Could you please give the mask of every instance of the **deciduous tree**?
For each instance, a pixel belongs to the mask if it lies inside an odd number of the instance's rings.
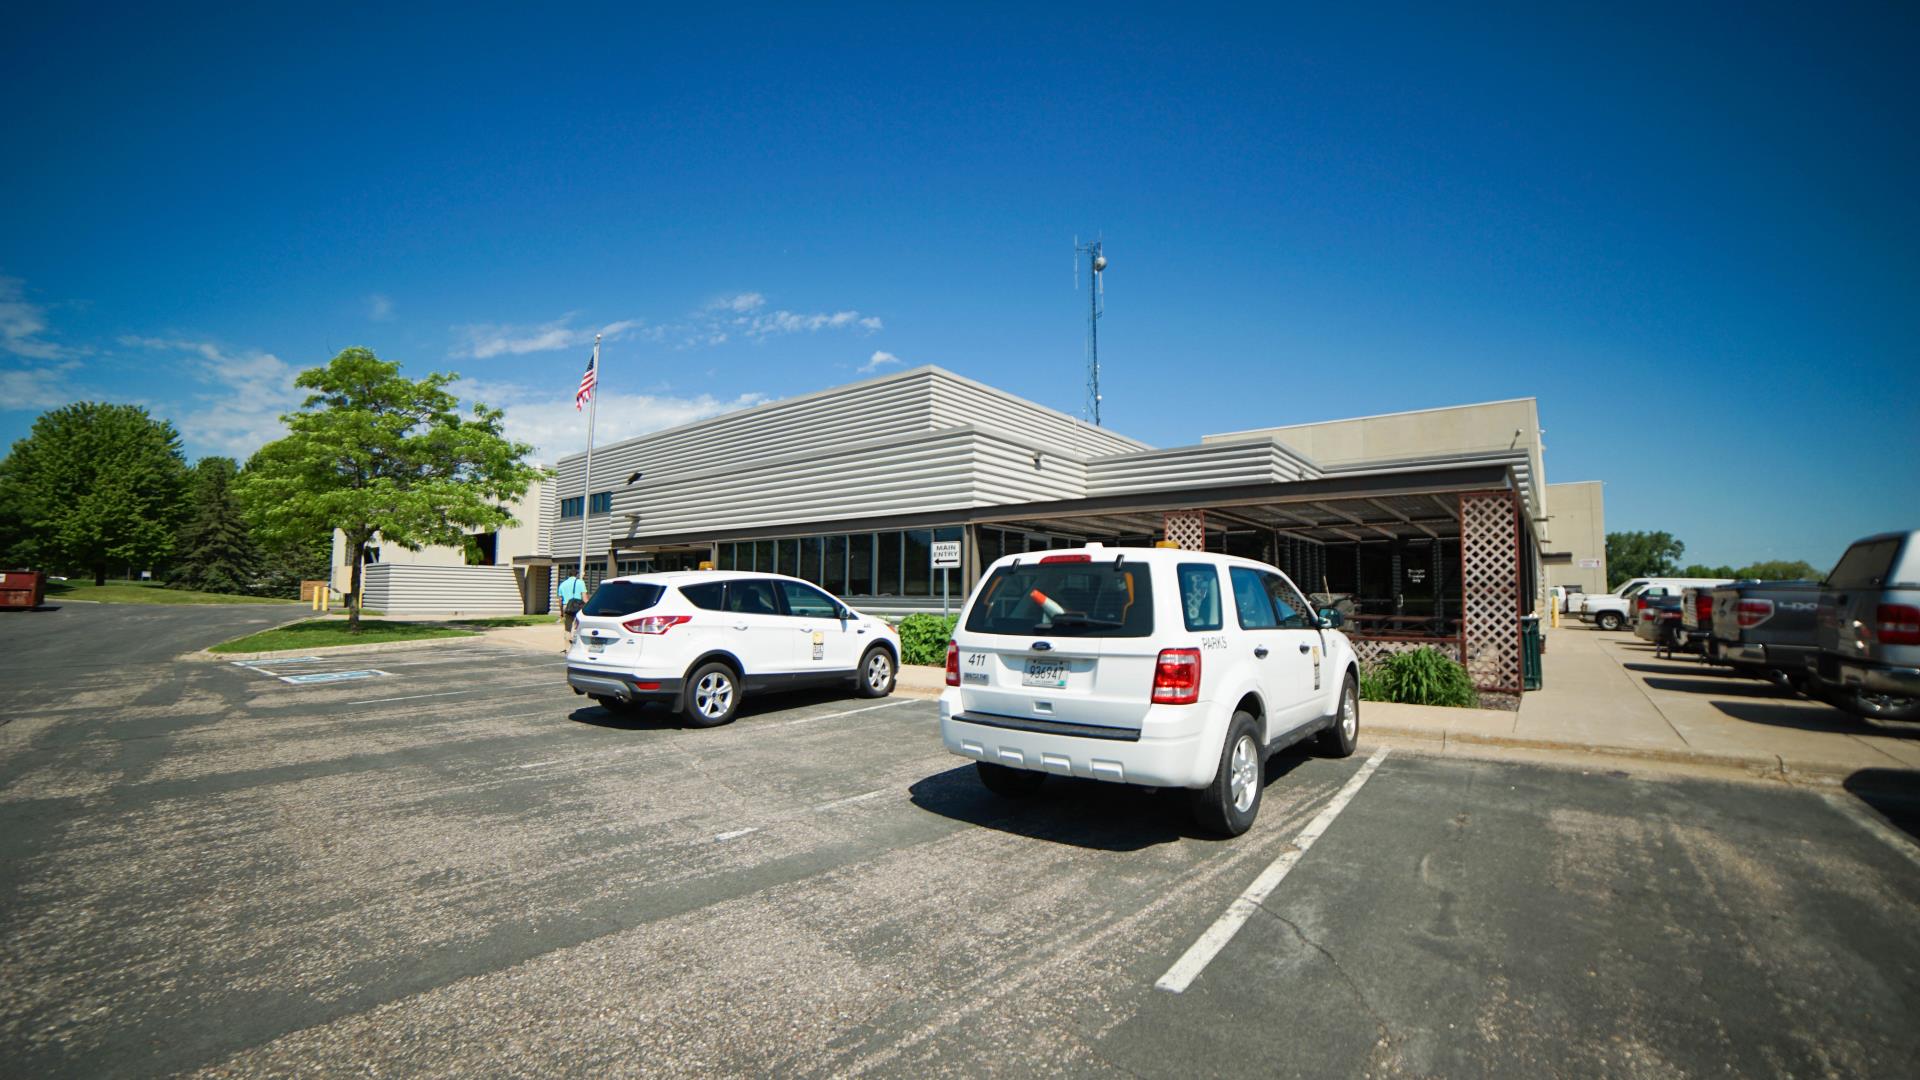
[[[238,481],[243,504],[263,538],[288,544],[343,530],[352,567],[350,621],[358,630],[364,549],[376,532],[387,543],[414,549],[429,543],[459,545],[466,530],[499,528],[514,523],[506,504],[524,493],[538,471],[524,460],[533,448],[504,438],[501,411],[476,403],[470,416],[460,414],[458,398],[443,388],[459,376],[436,372],[417,382],[401,376],[399,364],[381,360],[368,348],[349,348],[323,367],[302,371],[295,385],[311,391],[300,411],[284,416],[290,434],[260,449]]]
[[[1606,535],[1606,552],[1610,588],[1633,578],[1651,576],[1673,576],[1686,546],[1668,532],[1613,532]]]
[[[26,557],[51,569],[91,569],[97,585],[104,583],[109,566],[151,566],[170,555],[184,510],[188,475],[176,429],[137,406],[79,402],[40,415],[28,436],[16,442],[0,469],[0,503],[12,524],[14,558]]]

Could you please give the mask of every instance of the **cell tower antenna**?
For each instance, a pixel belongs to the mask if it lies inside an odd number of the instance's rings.
[[[1075,237],[1075,286],[1077,292],[1077,271],[1080,255],[1086,255],[1090,269],[1089,302],[1087,332],[1087,375],[1085,412],[1095,426],[1102,425],[1102,397],[1100,389],[1100,367],[1098,349],[1098,321],[1103,313],[1104,291],[1104,271],[1107,265],[1101,238],[1082,245]]]

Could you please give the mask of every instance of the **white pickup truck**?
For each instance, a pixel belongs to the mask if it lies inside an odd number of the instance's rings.
[[[1584,594],[1579,599],[1578,615],[1583,622],[1595,623],[1602,630],[1617,630],[1629,624],[1633,601],[1641,595],[1653,596],[1676,595],[1687,587],[1713,587],[1732,583],[1727,579],[1715,579],[1668,577],[1640,577],[1623,583],[1610,593]]]

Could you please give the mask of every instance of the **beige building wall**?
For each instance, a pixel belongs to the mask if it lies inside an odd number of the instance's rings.
[[[535,481],[524,496],[509,506],[517,525],[499,529],[494,565],[510,566],[515,556],[543,554],[550,522],[543,529],[542,507],[547,481]],[[377,534],[368,546],[379,549],[379,563],[404,566],[467,566],[464,548],[444,545],[426,545],[416,552],[385,542]],[[345,594],[351,587],[351,553],[346,550],[344,531],[335,529],[332,542],[331,577],[333,590]]]
[[[1545,545],[1546,579],[1549,585],[1579,586],[1584,592],[1605,592],[1607,588],[1603,486],[1599,480],[1551,484],[1545,490],[1552,541]]]
[[[1372,463],[1382,463],[1465,453],[1526,449],[1532,482],[1535,518],[1542,516],[1539,487],[1545,483],[1542,435],[1535,398],[1527,398],[1411,411],[1313,423],[1291,425],[1206,436],[1203,443],[1253,439],[1276,439],[1328,469]]]

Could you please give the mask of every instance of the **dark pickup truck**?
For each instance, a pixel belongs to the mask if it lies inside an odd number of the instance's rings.
[[[1769,680],[1805,693],[1813,676],[1812,665],[1818,653],[1816,617],[1821,589],[1819,581],[1743,582],[1711,588],[1711,637],[1706,644],[1705,659],[1748,675]]]
[[[1634,617],[1633,630],[1637,636],[1655,645],[1658,650],[1665,651],[1675,650],[1680,646],[1681,636],[1682,596],[1678,593],[1653,594],[1650,590],[1633,599]]]

